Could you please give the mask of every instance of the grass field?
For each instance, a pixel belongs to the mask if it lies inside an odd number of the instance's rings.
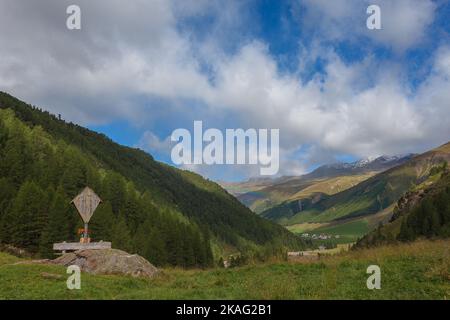
[[[321,223],[302,223],[285,226],[290,231],[299,234],[305,233],[316,234],[339,235],[339,239],[333,237],[331,242],[339,244],[352,243],[377,227],[380,222],[386,223],[391,217],[394,205],[392,205],[375,214],[355,218]],[[313,240],[317,244],[322,244],[330,242],[330,240]]]
[[[421,241],[410,244],[383,247],[346,253],[324,258],[320,261],[307,263],[280,262],[230,269],[196,270],[180,270],[176,269],[164,270],[157,278],[150,280],[119,276],[98,276],[82,273],[81,290],[68,290],[65,283],[67,275],[64,267],[33,264],[14,265],[19,259],[0,253],[0,299],[448,299],[450,295],[450,262],[449,256],[450,240],[440,241]],[[367,275],[366,270],[371,263],[381,267],[381,290],[369,290],[366,286]],[[49,279],[42,276],[43,272],[61,275],[62,279]]]
[[[364,219],[358,219],[356,220],[341,224],[327,226],[316,229],[312,232],[321,234],[322,233],[330,235],[340,235],[341,243],[350,242],[354,242],[360,237],[361,237],[369,231],[368,222]]]

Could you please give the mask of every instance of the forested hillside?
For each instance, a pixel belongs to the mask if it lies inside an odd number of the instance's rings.
[[[63,240],[77,240],[76,231],[81,221],[69,201],[86,186],[93,188],[103,200],[91,221],[92,238],[112,241],[114,247],[141,254],[157,265],[206,266],[213,264],[213,252],[217,258],[228,248],[261,257],[279,253],[286,247],[297,248],[302,246],[301,240],[281,227],[254,214],[216,184],[206,180],[195,174],[182,171],[156,161],[148,154],[140,150],[118,145],[105,136],[59,119],[53,115],[26,104],[5,93],[0,94],[0,241],[18,246],[45,257],[52,256],[51,243]]]
[[[415,188],[407,193],[399,199],[390,222],[384,225],[380,225],[377,229],[360,239],[355,246],[355,248],[369,247],[378,245],[391,243],[397,241],[413,241],[420,237],[433,238],[443,238],[450,237],[450,173],[447,167],[447,162],[442,165],[434,168],[429,182]]]

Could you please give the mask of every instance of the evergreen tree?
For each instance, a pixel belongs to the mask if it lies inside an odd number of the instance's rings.
[[[67,241],[72,237],[71,223],[72,217],[71,219],[69,204],[69,199],[65,197],[61,188],[59,188],[54,194],[48,213],[48,222],[42,234],[39,249],[41,256],[49,258],[55,257],[54,256],[52,245],[57,242]]]
[[[109,201],[105,201],[99,205],[91,219],[89,226],[91,231],[91,237],[97,241],[103,240],[104,241],[111,241],[113,237],[112,235],[113,231],[113,226],[115,222],[115,218],[112,211],[112,207]]]
[[[133,245],[131,236],[124,218],[119,216],[114,223],[111,230],[111,238],[113,247],[129,252],[133,250]]]
[[[37,252],[39,247],[40,239],[43,231],[46,226],[48,205],[47,196],[34,182],[25,182],[21,187],[17,195],[12,204],[10,212],[5,216],[6,218],[5,223],[10,232],[10,236],[9,238],[12,244],[22,248],[26,248],[32,252]]]
[[[176,265],[183,266],[185,262],[183,250],[183,239],[181,223],[177,222],[173,222],[172,224],[165,223],[163,226],[163,232],[165,236],[166,240],[167,255],[168,263],[171,265]]]
[[[409,241],[414,240],[415,236],[411,228],[408,224],[406,219],[405,218],[402,222],[399,234],[398,233],[397,239],[401,241]]]
[[[450,224],[450,187],[447,187],[444,192],[441,193],[440,198],[438,209],[441,214],[441,221],[443,225]]]
[[[181,248],[182,249],[180,253],[178,254],[182,255],[183,259],[183,263],[182,265],[187,268],[188,268],[192,267],[196,265],[196,253],[198,254],[199,252],[194,252],[194,247],[193,247],[195,239],[195,235],[193,231],[189,227],[185,225],[181,225],[180,229],[182,230],[182,234],[184,235]]]
[[[138,227],[136,234],[133,240],[135,249],[135,251],[147,259],[152,263],[158,266],[163,266],[167,264],[167,253],[163,235],[151,224],[150,220],[146,220],[143,224]]]
[[[87,181],[85,173],[86,169],[85,168],[84,161],[78,150],[72,147],[67,147],[63,154],[64,160],[64,171],[62,175],[61,182],[63,187],[66,194],[71,198],[75,197],[79,192],[87,186]]]
[[[144,222],[145,218],[141,210],[137,193],[132,183],[127,185],[125,196],[125,202],[123,206],[123,210],[126,221],[129,226],[131,231],[134,233],[140,224]]]
[[[430,237],[434,236],[439,235],[440,230],[441,226],[441,223],[439,214],[435,208],[434,207],[430,214],[430,230],[428,234],[426,234]]]
[[[3,159],[1,165],[0,163],[1,168],[0,172],[7,173],[8,177],[13,184],[18,188],[25,180],[27,176],[30,171],[30,166],[32,162],[27,145],[25,138],[21,135],[17,134],[16,136],[8,140],[5,146]]]
[[[2,219],[1,218],[6,212],[8,208],[9,204],[14,197],[16,192],[14,185],[6,178],[0,178],[0,220]]]
[[[126,188],[124,179],[118,174],[114,172],[108,172],[105,177],[103,182],[104,186],[104,193],[106,197],[111,203],[113,212],[117,215],[121,211],[125,204],[126,196]]]

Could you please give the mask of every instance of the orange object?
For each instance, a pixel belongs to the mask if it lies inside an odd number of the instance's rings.
[[[86,238],[82,237],[81,239],[80,237],[80,243],[90,243],[91,238],[90,240],[90,238]]]
[[[77,233],[78,235],[85,234],[85,233],[90,234],[90,230],[89,230],[86,232],[84,228],[79,228]]]

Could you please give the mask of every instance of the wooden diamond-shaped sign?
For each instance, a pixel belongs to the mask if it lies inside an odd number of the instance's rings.
[[[88,223],[92,216],[95,210],[101,201],[101,200],[98,196],[93,190],[88,187],[86,187],[83,191],[72,200],[72,203],[74,203],[82,219],[86,223]]]

